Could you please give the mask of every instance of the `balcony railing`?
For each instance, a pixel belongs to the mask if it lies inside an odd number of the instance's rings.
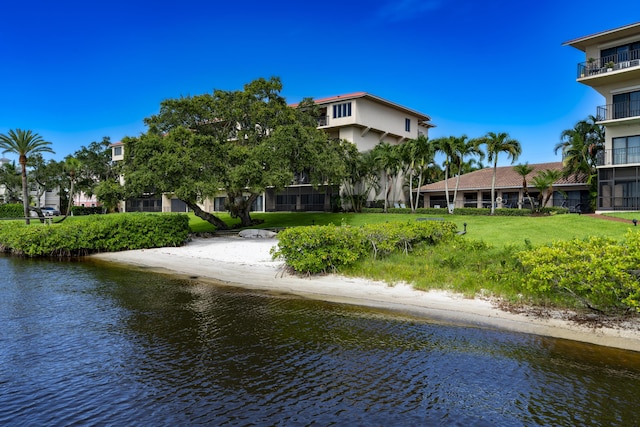
[[[630,148],[612,149],[604,150],[604,155],[597,156],[597,162],[598,166],[621,165],[640,163],[640,147],[634,147]]]
[[[600,121],[636,117],[640,117],[640,101],[635,101],[634,101],[609,104],[597,107],[597,120]]]
[[[329,117],[325,115],[318,118],[318,126],[320,127],[329,125]]]
[[[632,50],[627,52],[618,54],[611,55],[599,58],[592,58],[592,60],[584,62],[578,64],[577,77],[580,78],[601,74],[617,70],[640,66],[640,50]]]

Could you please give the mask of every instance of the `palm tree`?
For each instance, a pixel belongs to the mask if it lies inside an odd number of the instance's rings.
[[[460,177],[463,172],[464,158],[468,156],[477,156],[483,159],[484,154],[473,141],[467,140],[467,135],[462,135],[461,137],[453,138],[454,142],[454,148],[456,151],[455,156],[457,173],[456,184],[454,192],[453,201],[454,206],[457,199]],[[453,212],[452,208],[451,212]]]
[[[414,212],[418,205],[420,193],[419,190],[423,184],[425,175],[428,167],[434,163],[435,149],[434,144],[429,142],[428,138],[421,134],[418,138],[410,140],[403,144],[401,150],[403,160],[408,164],[409,178],[409,194],[411,211]],[[414,202],[413,189],[415,174],[417,174],[417,189]]]
[[[457,148],[457,139],[453,135],[448,137],[442,137],[433,141],[436,151],[445,155],[445,159],[444,163],[445,169],[444,179],[445,185],[445,194],[448,212],[453,214],[453,211],[450,207],[448,180],[452,164],[457,164],[457,154],[459,150]]]
[[[539,209],[544,208],[547,204],[553,193],[553,185],[556,181],[562,177],[562,172],[558,170],[545,170],[540,172],[532,179],[532,183],[536,189],[540,190],[539,197]]]
[[[385,174],[385,189],[384,212],[387,213],[389,201],[389,195],[393,189],[393,179],[399,172],[401,165],[401,159],[399,155],[399,151],[396,147],[384,142],[377,144],[373,151],[375,159],[379,167]]]
[[[511,138],[508,133],[500,133],[488,132],[485,136],[480,138],[474,142],[478,145],[485,145],[487,158],[489,162],[493,162],[493,171],[491,191],[491,215],[495,214],[495,185],[497,170],[498,157],[499,153],[503,152],[507,154],[508,158],[511,158],[512,162],[516,161],[522,151],[521,144],[516,140]]]
[[[69,177],[70,183],[70,188],[68,198],[68,205],[63,220],[72,213],[73,199],[75,191],[75,183],[81,168],[83,164],[77,158],[69,156],[65,159],[64,166],[65,170]]]
[[[583,173],[587,175],[587,183],[589,185],[593,203],[597,194],[597,170],[598,158],[604,147],[605,136],[604,135],[604,126],[596,124],[597,119],[590,115],[587,119],[577,122],[574,128],[565,130],[561,134],[561,142],[555,145],[554,150],[556,154],[561,150],[563,159],[563,175],[566,177],[578,173]]]
[[[16,129],[16,130],[9,130],[8,134],[0,134],[0,148],[4,150],[3,153],[13,153],[19,156],[19,163],[21,166],[22,188],[22,194],[24,214],[26,224],[30,224],[29,215],[29,200],[27,174],[27,164],[29,157],[35,154],[47,152],[55,153],[50,147],[51,143],[44,140],[40,135],[29,130]]]
[[[522,176],[523,180],[523,184],[522,184],[524,196],[528,198],[532,210],[534,206],[530,195],[528,191],[527,178],[526,180],[527,175],[531,173],[534,169],[531,165],[530,167],[527,161],[523,164],[519,164],[513,167],[516,173]]]

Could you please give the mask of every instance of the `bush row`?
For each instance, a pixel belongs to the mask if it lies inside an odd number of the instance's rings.
[[[10,204],[0,204],[0,218],[24,218],[24,214],[23,205],[19,204],[12,203]]]
[[[58,223],[49,226],[41,225],[26,226],[15,222],[0,224],[0,250],[18,255],[31,257],[46,256],[64,257],[85,255],[97,252],[106,252],[157,247],[182,245],[187,239],[189,231],[188,216],[183,214],[162,215],[138,213],[91,216],[69,222]]]
[[[541,295],[553,293],[565,294],[578,300],[587,307],[602,311],[633,309],[640,312],[640,233],[629,231],[621,244],[609,238],[593,237],[583,240],[560,241],[549,245],[517,253],[516,257],[523,266],[525,274],[521,282],[527,291]]]
[[[532,214],[531,209],[503,208],[498,208],[494,210],[494,215],[499,216],[528,216]],[[485,216],[490,214],[490,208],[457,208],[453,211],[456,215],[477,216]],[[417,208],[415,211],[416,214],[431,215],[448,215],[447,208]],[[547,214],[565,214],[569,212],[567,208],[553,207],[547,207],[542,209],[540,213]],[[408,214],[412,213],[410,208],[388,208],[388,213],[404,214]],[[383,213],[383,208],[363,208],[361,213]]]
[[[340,267],[350,265],[370,254],[377,257],[400,251],[407,253],[412,250],[413,246],[420,243],[433,244],[454,235],[456,228],[454,223],[442,221],[419,221],[403,223],[389,223],[366,225],[361,227],[339,226],[333,225],[289,228],[279,233],[279,246],[271,251],[274,258],[283,258],[288,268],[298,273],[313,274],[339,271]]]
[[[72,205],[71,210],[74,216],[85,215],[102,214],[103,212],[103,208],[101,207],[97,207],[77,206],[73,206]]]

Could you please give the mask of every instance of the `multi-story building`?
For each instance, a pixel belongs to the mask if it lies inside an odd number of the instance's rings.
[[[372,149],[381,142],[397,145],[421,135],[428,136],[428,131],[432,126],[429,116],[392,102],[365,92],[360,92],[315,100],[321,111],[318,128],[323,130],[333,138],[343,139],[355,144],[360,151],[364,152]],[[331,209],[331,199],[339,196],[338,187],[333,185],[320,186],[316,189],[306,181],[304,176],[299,176],[292,185],[281,191],[269,189],[255,201],[253,209],[257,211],[327,211]],[[186,211],[186,205],[181,201],[164,196],[158,196],[154,199],[139,199],[127,201],[125,210],[168,211]],[[203,208],[210,211],[224,211],[225,195],[222,193],[211,202],[205,202]],[[112,147],[112,157],[114,161],[123,160],[123,148],[122,143],[114,143]],[[402,190],[402,182],[397,182],[395,190],[398,196],[397,201],[404,202],[405,195]],[[372,194],[369,199],[381,198],[385,196]]]
[[[585,60],[577,65],[577,81],[593,88],[604,97],[604,105],[597,107],[597,123],[605,126],[605,150],[598,162],[598,188],[597,211],[636,210],[640,209],[640,22],[568,41],[563,44],[585,52]]]

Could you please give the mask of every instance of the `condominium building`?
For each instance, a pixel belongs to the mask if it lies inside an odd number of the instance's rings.
[[[598,212],[640,209],[640,22],[564,42],[563,46],[571,46],[585,53],[585,60],[577,65],[577,82],[590,86],[603,96],[604,104],[596,108],[597,123],[605,126],[605,149],[603,155],[598,160],[598,195],[596,208]]]
[[[397,145],[421,135],[428,136],[429,129],[434,127],[430,122],[431,118],[427,115],[365,92],[358,92],[314,100],[322,113],[317,127],[328,133],[330,137],[342,139],[354,143],[361,152],[369,151],[382,142]],[[294,183],[283,190],[268,189],[254,202],[253,211],[328,211],[332,209],[332,200],[339,196],[339,187],[335,185],[326,185],[313,188],[303,173]],[[154,198],[128,200],[124,209],[128,211],[163,211],[168,212],[185,211],[188,207],[177,199],[159,195]],[[203,208],[208,211],[224,211],[225,194],[221,193],[211,201],[205,201]],[[112,144],[112,157],[114,161],[123,160],[123,144],[119,142]],[[398,196],[397,202],[404,202],[405,195],[402,190],[402,182],[397,182],[395,190]],[[369,199],[383,198],[383,194],[371,194]]]

